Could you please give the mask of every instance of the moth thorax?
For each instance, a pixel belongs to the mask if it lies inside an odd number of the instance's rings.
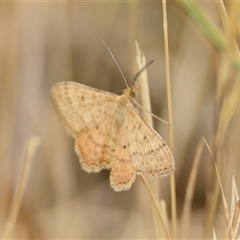
[[[132,102],[133,102],[133,98],[134,100],[136,96],[136,89],[133,87],[130,88],[129,86],[128,88],[124,90],[124,95]]]

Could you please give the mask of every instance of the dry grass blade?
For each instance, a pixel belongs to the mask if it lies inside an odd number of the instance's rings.
[[[227,233],[226,231],[227,237],[228,235],[231,239],[231,232],[230,217],[227,203],[224,192],[222,184],[219,173],[215,159],[213,154],[208,144],[205,139],[204,137],[203,139],[212,157],[214,164],[216,172],[219,185],[221,190],[223,202],[224,208],[225,218],[226,222],[226,226],[228,226]]]
[[[231,22],[230,20],[223,2],[222,0],[215,0],[217,5],[219,14],[221,18],[223,25],[225,31],[227,36],[227,42],[226,46],[227,54],[229,54],[230,53],[229,57],[230,55],[231,57],[231,51],[234,51],[237,55],[238,53],[238,46],[235,39],[235,35],[236,37],[238,33],[239,17],[240,17],[239,13],[239,9],[238,4],[234,3],[234,2],[230,4],[230,12]]]
[[[170,235],[167,226],[167,219],[163,217],[167,215],[165,214],[163,214],[159,205],[159,202],[154,193],[152,189],[145,178],[142,176],[140,176],[142,180],[148,191],[152,201],[155,207],[154,209],[156,209],[156,213],[154,210],[154,214],[158,215],[158,219],[160,220],[161,225],[159,225],[158,224],[159,230],[161,226],[161,230],[162,228],[164,234],[164,238],[169,239],[170,239]],[[162,233],[161,235],[163,235]]]
[[[232,188],[231,205],[231,220],[233,235],[233,239],[235,239],[237,238],[237,234],[239,229],[239,222],[240,206],[240,202],[238,193],[236,183],[235,176],[233,176],[232,181]]]
[[[236,41],[237,36],[238,32],[238,27],[240,19],[239,11],[240,9],[238,4],[230,3],[229,18],[226,12],[226,10],[222,1],[217,1],[217,4],[226,34],[227,39],[226,50],[226,56],[223,56],[222,60],[222,64],[219,68],[218,85],[218,89],[217,95],[220,107],[219,120],[219,127],[216,138],[219,143],[221,137],[225,135],[228,125],[232,117],[235,112],[239,102],[239,77],[231,67],[231,63],[236,56],[239,55],[239,50]]]
[[[232,179],[232,185],[231,200],[231,208],[230,215],[233,216],[234,214],[235,208],[237,203],[239,199],[239,198],[236,185],[235,176],[233,176]],[[233,223],[233,218],[232,221]]]
[[[147,123],[152,127],[153,127],[153,124],[151,112],[151,106],[150,99],[149,86],[148,82],[147,71],[143,71],[145,72],[142,72],[139,78],[140,84],[141,87],[140,87],[142,103],[143,109],[147,109],[143,113],[144,118]],[[138,67],[139,70],[143,68],[146,64],[146,59],[144,55],[142,53],[139,45],[138,42],[135,42],[136,52],[136,59]]]
[[[195,157],[191,171],[186,191],[183,209],[182,214],[181,224],[182,223],[181,229],[183,229],[182,236],[183,239],[187,239],[188,237],[190,221],[190,218],[192,203],[194,192],[196,181],[198,169],[200,163],[200,159],[201,159],[204,142],[202,141],[199,142],[197,150]]]
[[[215,228],[213,228],[213,240],[217,240],[216,231],[215,233]]]
[[[151,113],[151,107],[150,98],[149,87],[148,82],[147,71],[144,71],[141,75],[139,79],[141,88],[140,87],[141,92],[141,96],[143,108],[147,110],[149,112],[143,111],[143,116],[146,122],[152,127],[153,127],[153,123]],[[142,69],[142,67],[146,65],[146,61],[145,57],[142,53],[138,43],[136,42],[135,41],[136,53],[136,59],[138,67],[138,69]],[[157,237],[160,238],[161,234],[159,226],[161,226],[159,219],[156,213],[154,205],[152,205],[152,211],[154,220],[155,230]],[[153,191],[154,199],[158,202],[159,200],[158,183],[157,179],[152,179],[154,180],[150,181],[151,189]],[[142,179],[144,178],[143,176]]]
[[[218,8],[219,15],[221,18],[224,28],[227,29],[227,25],[229,21],[228,15],[226,9],[222,0],[215,0],[217,8]]]
[[[225,142],[228,134],[229,125],[236,111],[239,104],[239,94],[240,84],[238,72],[234,69],[232,64],[237,57],[239,57],[239,51],[236,43],[238,27],[240,18],[239,17],[239,5],[233,2],[229,3],[228,11],[230,15],[228,15],[226,10],[222,1],[216,1],[221,19],[223,24],[226,43],[224,47],[224,54],[220,54],[220,61],[217,73],[217,88],[216,103],[215,110],[216,108],[215,123],[214,121],[215,128],[213,133],[214,137],[213,143],[213,147],[212,147],[216,161],[218,165],[218,170],[221,176],[225,173],[224,164],[226,164],[226,159],[223,154],[226,150]],[[205,223],[205,233],[209,232],[216,216],[217,209],[220,192],[219,185],[216,178],[213,180],[209,173],[208,184],[209,182],[209,196],[207,204],[208,214]],[[213,172],[212,168],[210,172]],[[212,181],[215,184],[211,184]]]
[[[24,151],[23,158],[19,174],[16,187],[11,206],[8,218],[6,222],[5,228],[3,234],[3,239],[8,239],[12,237],[16,221],[20,207],[27,182],[30,171],[31,163],[37,150],[40,145],[41,141],[40,142],[40,137],[36,136],[33,136],[26,145]]]
[[[239,200],[236,205],[235,210],[233,215],[232,226],[233,233],[237,232],[235,233],[237,233],[238,227],[236,230],[236,226],[239,218],[240,210],[240,200]]]

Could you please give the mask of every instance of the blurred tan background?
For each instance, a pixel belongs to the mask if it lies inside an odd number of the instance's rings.
[[[158,2],[98,2],[0,3],[0,179],[0,235],[6,222],[17,179],[26,141],[33,135],[40,135],[42,143],[33,161],[29,178],[15,229],[15,238],[35,239],[42,238],[151,238],[155,236],[149,196],[139,177],[128,192],[115,193],[109,186],[109,171],[103,171],[97,174],[88,174],[81,169],[74,148],[74,141],[65,132],[54,110],[50,94],[51,86],[60,81],[75,81],[95,88],[120,94],[126,86],[110,55],[98,36],[102,37],[112,50],[127,78],[131,79],[137,71],[135,41],[139,42],[146,59],[156,61],[147,69],[148,73],[153,113],[167,121],[167,109],[165,75],[165,58],[163,44],[163,35],[162,4]],[[203,136],[210,142],[214,115],[216,68],[218,61],[218,54],[178,4],[174,2],[168,2],[168,19],[174,126],[174,155],[176,163],[176,180],[178,211],[180,216],[187,182],[198,143]],[[205,147],[201,162],[195,191],[191,231],[196,238],[200,236],[206,196],[206,174],[209,158]],[[239,110],[231,123],[227,137],[226,153],[228,161],[224,182],[227,194],[230,190],[232,174],[236,174],[236,180],[239,185],[239,163]],[[165,199],[169,209],[169,177],[159,179],[161,186],[161,198]],[[219,22],[217,9],[214,3],[206,2],[200,5],[215,21]],[[168,142],[168,125],[154,120],[156,131]],[[224,217],[220,218],[216,226],[224,227]]]

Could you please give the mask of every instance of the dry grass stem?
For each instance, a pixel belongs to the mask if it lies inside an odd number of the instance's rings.
[[[239,195],[237,189],[235,178],[235,174],[232,178],[232,187],[231,202],[231,216],[233,216],[234,210],[238,201],[239,201]]]
[[[226,53],[220,55],[220,61],[217,74],[217,88],[216,101],[215,128],[213,132],[213,147],[212,147],[217,164],[220,176],[223,176],[224,172],[224,165],[226,165],[225,150],[226,152],[225,145],[226,138],[228,131],[229,125],[239,104],[239,96],[240,82],[239,75],[233,67],[233,62],[237,55],[239,57],[238,50],[236,42],[238,25],[240,20],[239,15],[240,8],[233,1],[229,6],[229,17],[227,14],[223,4],[221,1],[216,1],[219,10],[219,14],[222,20],[225,32],[226,42],[224,52]],[[208,179],[209,185],[208,190],[207,215],[205,223],[205,234],[210,231],[210,226],[212,226],[216,215],[216,211],[218,204],[219,196],[220,192],[219,185],[212,174],[212,169],[210,169]]]
[[[15,191],[14,194],[9,213],[4,230],[2,239],[8,239],[12,238],[16,221],[25,190],[27,183],[31,165],[32,161],[41,142],[40,137],[36,136],[33,136],[26,144],[24,152],[20,170],[16,185]]]
[[[142,103],[143,108],[147,110],[149,112],[143,111],[143,116],[145,120],[149,125],[153,127],[153,123],[151,114],[151,107],[150,98],[149,87],[148,83],[147,70],[143,71],[139,78],[140,82],[140,87]],[[136,53],[136,59],[139,71],[142,67],[146,65],[146,59],[144,55],[142,53],[138,43],[136,42],[135,41]],[[160,225],[159,219],[156,214],[155,207],[156,206],[152,205],[152,210],[154,222],[155,230],[157,237],[160,238],[161,236],[160,228],[161,224]],[[149,183],[154,194],[155,200],[156,198],[159,202],[158,180],[156,179],[152,179]]]
[[[198,171],[203,149],[204,143],[205,142],[201,141],[200,142],[198,145],[196,154],[193,162],[193,166],[191,168],[190,177],[189,175],[188,184],[186,190],[183,208],[181,220],[181,229],[185,229],[182,232],[181,237],[184,239],[188,239],[189,230],[191,222],[190,217],[191,219],[191,210],[194,193],[194,192],[196,185],[196,180]]]
[[[232,230],[230,222],[230,215],[226,199],[223,188],[220,175],[218,169],[216,161],[214,155],[209,146],[207,142],[204,137],[204,139],[203,139],[210,153],[211,154],[215,169],[217,177],[217,178],[222,195],[222,197],[224,209],[226,224],[227,228],[226,233],[226,237],[229,237],[231,240],[232,234]]]
[[[169,140],[169,145],[172,152],[174,151],[173,134],[173,126],[172,103],[171,88],[170,71],[169,56],[168,35],[168,27],[167,14],[166,1],[162,0],[163,12],[163,21],[164,41],[165,59],[166,79],[167,100],[168,112],[168,118],[169,126],[168,124]],[[176,193],[175,178],[175,174],[171,174],[170,179],[171,202],[171,206],[172,226],[172,232],[173,238],[177,238],[177,216]]]
[[[238,193],[235,178],[235,176],[233,176],[232,179],[232,186],[231,203],[231,207],[230,212],[232,228],[232,233],[233,239],[235,239],[240,236],[237,235],[239,231],[239,223],[240,205],[239,195]]]
[[[143,113],[144,118],[147,123],[152,127],[153,127],[153,124],[151,112],[151,106],[150,97],[149,86],[148,82],[147,69],[144,71],[143,71],[139,77],[140,85],[141,98],[142,102],[143,109],[147,109]],[[141,51],[139,44],[135,40],[136,54],[136,59],[138,67],[139,70],[143,68],[146,64],[146,59],[144,55]]]
[[[140,176],[145,186],[148,191],[155,209],[156,210],[155,213],[157,216],[161,224],[157,226],[159,227],[158,228],[163,230],[163,233],[161,233],[161,238],[171,239],[170,238],[170,234],[168,229],[167,224],[168,219],[166,217],[167,215],[163,213],[159,205],[159,201],[158,198],[156,198],[155,194],[152,189],[152,188],[148,183],[146,179],[142,176]]]

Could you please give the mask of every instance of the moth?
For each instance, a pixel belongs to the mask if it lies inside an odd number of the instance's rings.
[[[134,106],[134,101],[137,89],[134,84],[130,87],[126,88],[122,95],[118,95],[96,89],[74,82],[60,82],[52,87],[51,92],[57,113],[66,130],[75,140],[75,149],[83,169],[88,172],[98,172],[104,169],[110,169],[110,185],[116,191],[128,190],[135,180],[136,175],[143,174],[150,177],[163,176],[174,172],[174,158],[169,148],[157,132],[146,123]]]

